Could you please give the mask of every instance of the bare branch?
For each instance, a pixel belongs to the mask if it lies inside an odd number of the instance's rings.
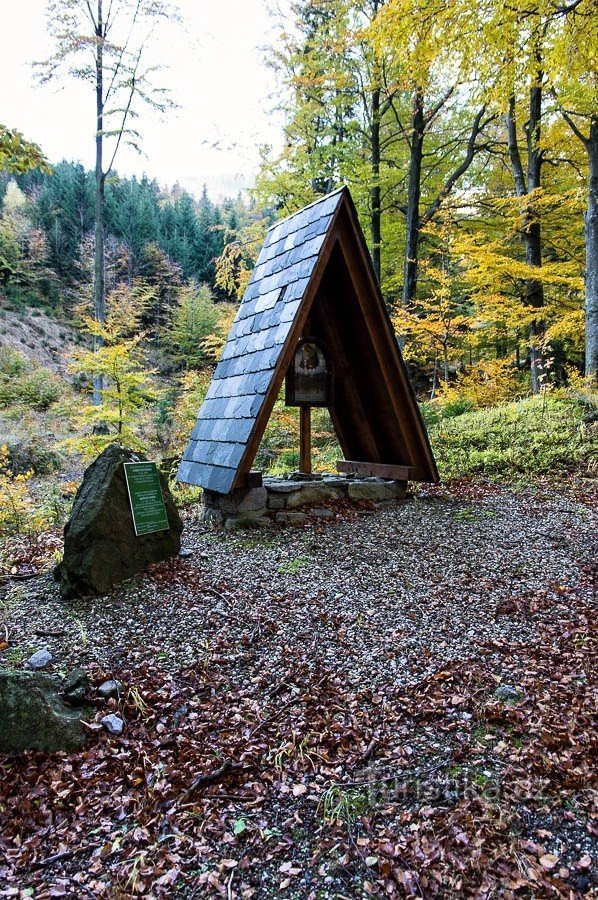
[[[427,224],[433,217],[439,208],[443,200],[452,190],[454,186],[459,179],[468,169],[477,153],[481,152],[482,146],[477,144],[477,139],[482,130],[494,119],[493,115],[483,121],[486,110],[485,104],[480,109],[474,119],[468,141],[465,155],[462,161],[447,178],[441,190],[435,199],[430,205],[421,218],[421,224]]]

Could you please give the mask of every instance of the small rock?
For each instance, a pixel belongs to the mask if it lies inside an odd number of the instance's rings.
[[[89,686],[89,679],[85,670],[81,668],[76,668],[69,673],[64,680],[62,687],[62,691],[63,695],[68,702],[73,705],[81,705],[85,699],[86,692]]]
[[[405,483],[397,481],[382,481],[378,479],[372,479],[354,483],[349,485],[348,492],[350,499],[360,500],[364,499],[377,501],[395,499],[399,497],[404,496],[406,488]]]
[[[318,474],[313,473],[309,474],[298,471],[294,471],[287,476],[289,480],[301,482],[304,481],[310,481],[321,480],[322,476]]]
[[[40,670],[46,667],[51,663],[53,658],[51,652],[46,648],[44,648],[35,652],[26,662],[26,667],[33,670]]]
[[[589,892],[591,885],[591,878],[587,875],[582,875],[575,881],[575,888],[580,894],[584,894]]]
[[[333,511],[327,508],[311,508],[311,514],[317,518],[323,519],[327,519],[334,518],[334,514]]]
[[[521,695],[515,687],[507,684],[500,685],[495,691],[494,696],[498,699],[504,701],[516,701],[520,699]]]
[[[120,681],[114,679],[112,680],[108,680],[102,683],[97,689],[98,694],[104,698],[117,697],[122,689],[122,685]]]
[[[118,716],[113,713],[102,718],[101,722],[104,727],[110,734],[117,735],[121,734],[124,728],[124,721]]]
[[[287,500],[287,508],[291,509],[314,503],[320,503],[328,501],[341,499],[341,492],[337,489],[323,482],[305,484],[297,491],[291,494]]]
[[[269,527],[272,521],[265,515],[246,514],[244,515],[232,516],[225,519],[224,525],[225,529],[231,531],[247,529]]]
[[[269,494],[268,499],[268,509],[284,509],[286,502],[284,495]]]
[[[193,554],[193,550],[189,548],[181,548],[181,549],[178,554],[179,557],[185,559],[191,557]]]
[[[281,512],[277,512],[275,520],[278,524],[298,525],[304,523],[307,519],[307,515],[304,513],[296,511]]]

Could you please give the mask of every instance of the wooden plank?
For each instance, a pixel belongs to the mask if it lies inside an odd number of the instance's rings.
[[[378,463],[363,462],[343,460],[338,460],[336,464],[337,471],[347,474],[361,476],[373,476],[386,479],[405,481],[409,480],[410,474],[413,470],[413,467]]]
[[[311,474],[312,470],[311,459],[311,407],[307,406],[300,406],[300,459],[299,472],[306,474]]]

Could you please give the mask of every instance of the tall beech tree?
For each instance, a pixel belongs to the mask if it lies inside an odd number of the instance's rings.
[[[47,7],[47,25],[55,46],[54,54],[46,61],[38,64],[42,82],[64,75],[82,80],[91,86],[95,102],[95,238],[93,295],[95,320],[100,326],[105,322],[106,306],[105,261],[105,194],[106,180],[113,168],[118,151],[123,141],[137,149],[140,135],[133,125],[143,104],[163,113],[171,105],[167,91],[155,84],[156,65],[146,64],[146,58],[153,33],[160,20],[171,20],[178,16],[176,8],[159,0],[50,0]],[[100,404],[103,385],[102,372],[94,375],[94,404]],[[103,334],[101,327],[94,330],[94,350],[102,346]]]
[[[492,118],[484,108],[460,110],[463,98],[453,45],[444,48],[436,18],[447,19],[446,5],[439,0],[419,4],[412,0],[362,0],[358,4],[340,0],[301,0],[293,5],[294,27],[285,32],[284,51],[275,54],[275,62],[288,89],[286,146],[279,158],[265,164],[259,184],[261,199],[271,200],[289,211],[343,181],[350,185],[362,218],[369,225],[370,251],[374,268],[384,285],[390,307],[397,305],[390,297],[402,291],[405,304],[414,298],[417,285],[417,260],[422,229],[439,215],[443,202],[470,167],[475,157],[488,147],[487,127]],[[406,272],[402,285],[396,275],[398,253],[404,257],[399,267]],[[419,6],[431,7],[419,17]]]
[[[598,18],[595,4],[590,0],[570,0],[560,5],[557,20],[558,32],[552,44],[547,62],[550,75],[550,91],[560,112],[575,138],[580,141],[587,157],[587,202],[585,216],[585,372],[587,378],[595,383],[598,379]]]
[[[408,147],[408,175],[405,200],[398,207],[405,217],[405,246],[401,300],[403,307],[409,307],[416,298],[420,244],[426,226],[437,218],[445,201],[473,163],[476,156],[493,148],[493,142],[487,132],[495,117],[481,100],[475,107],[475,85],[465,85],[463,58],[458,40],[458,10],[441,0],[389,0],[372,27],[372,37],[378,52],[383,54],[388,46],[394,46],[393,75],[409,98],[408,108],[401,114],[396,104],[392,108],[395,125]],[[462,106],[464,95],[468,98],[464,114],[456,109]],[[426,182],[425,199],[421,196]]]
[[[540,207],[544,191],[543,184],[546,166],[563,166],[560,146],[548,134],[549,129],[554,135],[555,99],[585,147],[591,168],[592,123],[597,103],[596,80],[596,4],[593,0],[538,0],[531,5],[524,0],[485,0],[472,4],[464,0],[456,0],[465,55],[469,67],[485,86],[485,97],[492,109],[504,116],[510,167],[515,195],[520,198],[520,233],[529,274],[526,280],[523,299],[530,309],[538,311],[531,319],[529,330],[532,389],[539,390],[544,339],[544,309],[546,301],[542,271],[544,252]],[[598,314],[596,306],[596,281],[591,274],[598,269],[591,261],[596,258],[596,218],[591,211],[596,194],[590,186],[586,227],[586,333],[589,337],[589,370],[595,369]]]

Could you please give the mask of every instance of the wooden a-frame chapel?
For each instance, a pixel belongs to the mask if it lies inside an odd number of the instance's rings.
[[[350,192],[345,186],[270,227],[177,473],[177,479],[222,494],[248,486],[251,467],[275,402],[287,377],[287,402],[309,409],[310,405],[327,405],[345,459],[336,466],[343,473],[405,480],[437,482],[438,473],[425,428],[373,268]],[[296,389],[289,382],[304,363],[303,382],[295,377]],[[302,347],[305,363],[298,358]]]

